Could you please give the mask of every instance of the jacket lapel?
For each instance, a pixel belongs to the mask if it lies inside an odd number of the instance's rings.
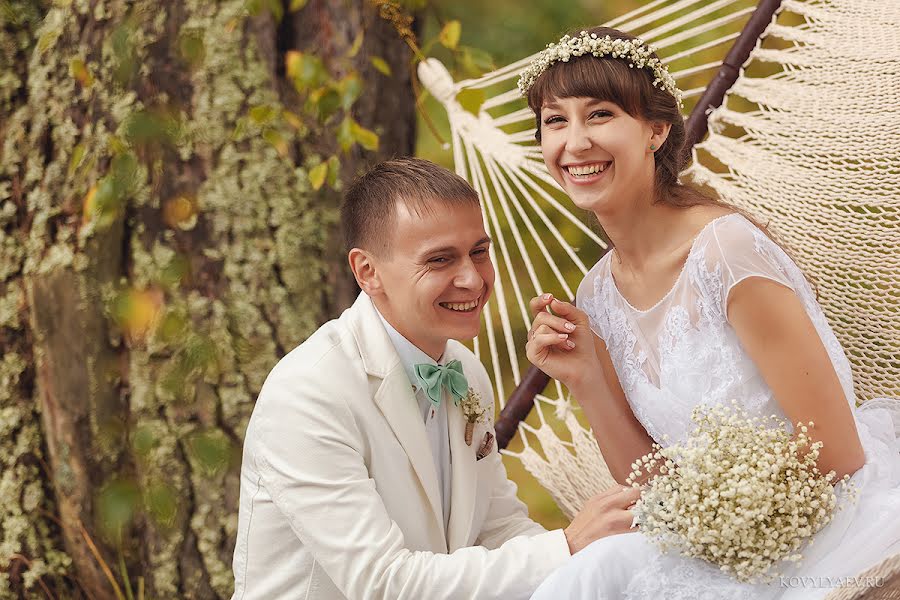
[[[436,526],[442,533],[444,529],[438,481],[421,414],[411,384],[371,300],[365,293],[361,293],[348,314],[349,320],[348,327],[356,340],[366,372],[380,382],[373,396],[373,401],[382,413],[407,456],[419,480],[432,511]]]
[[[452,552],[467,545],[474,511],[477,484],[476,477],[475,453],[478,440],[473,440],[472,447],[465,443],[464,435],[466,419],[459,407],[448,401],[447,407],[450,445],[452,465],[451,498],[448,538],[448,550]]]

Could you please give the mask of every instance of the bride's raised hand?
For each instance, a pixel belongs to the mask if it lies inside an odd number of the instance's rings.
[[[555,299],[551,294],[545,294],[530,300],[530,309],[534,317],[526,345],[526,354],[530,362],[549,376],[560,381],[570,388],[586,374],[595,371],[599,368],[587,315],[572,304]],[[553,313],[547,311],[548,306]]]

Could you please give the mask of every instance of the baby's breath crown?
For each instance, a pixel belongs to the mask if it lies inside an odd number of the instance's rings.
[[[632,40],[624,39],[614,39],[609,36],[600,37],[596,34],[583,31],[577,37],[565,35],[556,43],[549,44],[530,64],[522,73],[517,84],[520,93],[524,96],[541,74],[556,62],[568,62],[571,58],[589,54],[599,58],[606,56],[626,60],[631,68],[645,68],[650,70],[654,76],[653,87],[659,86],[673,96],[680,107],[682,106],[682,94],[665,65],[657,58],[652,55],[655,50],[638,38]]]

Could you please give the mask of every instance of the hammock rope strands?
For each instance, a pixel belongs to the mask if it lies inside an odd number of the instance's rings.
[[[716,106],[718,97],[725,101],[708,115],[709,136],[695,147],[691,176],[717,191],[725,199],[772,223],[772,230],[793,251],[801,267],[817,283],[821,304],[853,365],[858,400],[900,396],[900,235],[900,75],[900,4],[883,0],[784,0],[774,19],[775,0],[763,0],[759,6],[746,0],[658,0],[606,24],[628,31],[655,45],[685,94],[685,105]],[[432,58],[420,64],[420,80],[447,109],[455,169],[481,194],[486,228],[495,241],[490,254],[498,268],[496,292],[485,313],[486,326],[473,347],[493,376],[501,407],[506,409],[509,389],[528,402],[502,414],[514,421],[498,422],[498,435],[509,436],[517,423],[523,445],[517,455],[570,518],[586,499],[614,483],[591,434],[557,382],[541,393],[547,376],[529,369],[523,350],[530,319],[527,299],[546,290],[570,299],[580,279],[608,247],[604,240],[567,207],[571,205],[547,172],[534,139],[534,117],[516,91],[517,76],[533,57],[528,57],[477,79],[455,82],[440,63]],[[465,90],[478,90],[486,96],[476,115],[465,110],[457,99]],[[748,61],[734,62],[741,30],[754,30]],[[699,109],[688,122],[689,136],[698,141],[705,133],[705,110]],[[533,397],[537,425],[521,422]],[[751,77],[751,66],[766,74]]]

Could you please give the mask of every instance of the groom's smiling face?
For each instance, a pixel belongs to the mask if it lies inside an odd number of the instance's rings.
[[[373,298],[379,310],[395,329],[419,348],[434,358],[441,356],[448,339],[471,339],[479,334],[483,308],[493,289],[495,273],[489,254],[490,239],[485,231],[481,211],[477,205],[453,205],[432,201],[425,205],[408,206],[402,202],[398,203],[388,252],[373,258],[381,292]]]

